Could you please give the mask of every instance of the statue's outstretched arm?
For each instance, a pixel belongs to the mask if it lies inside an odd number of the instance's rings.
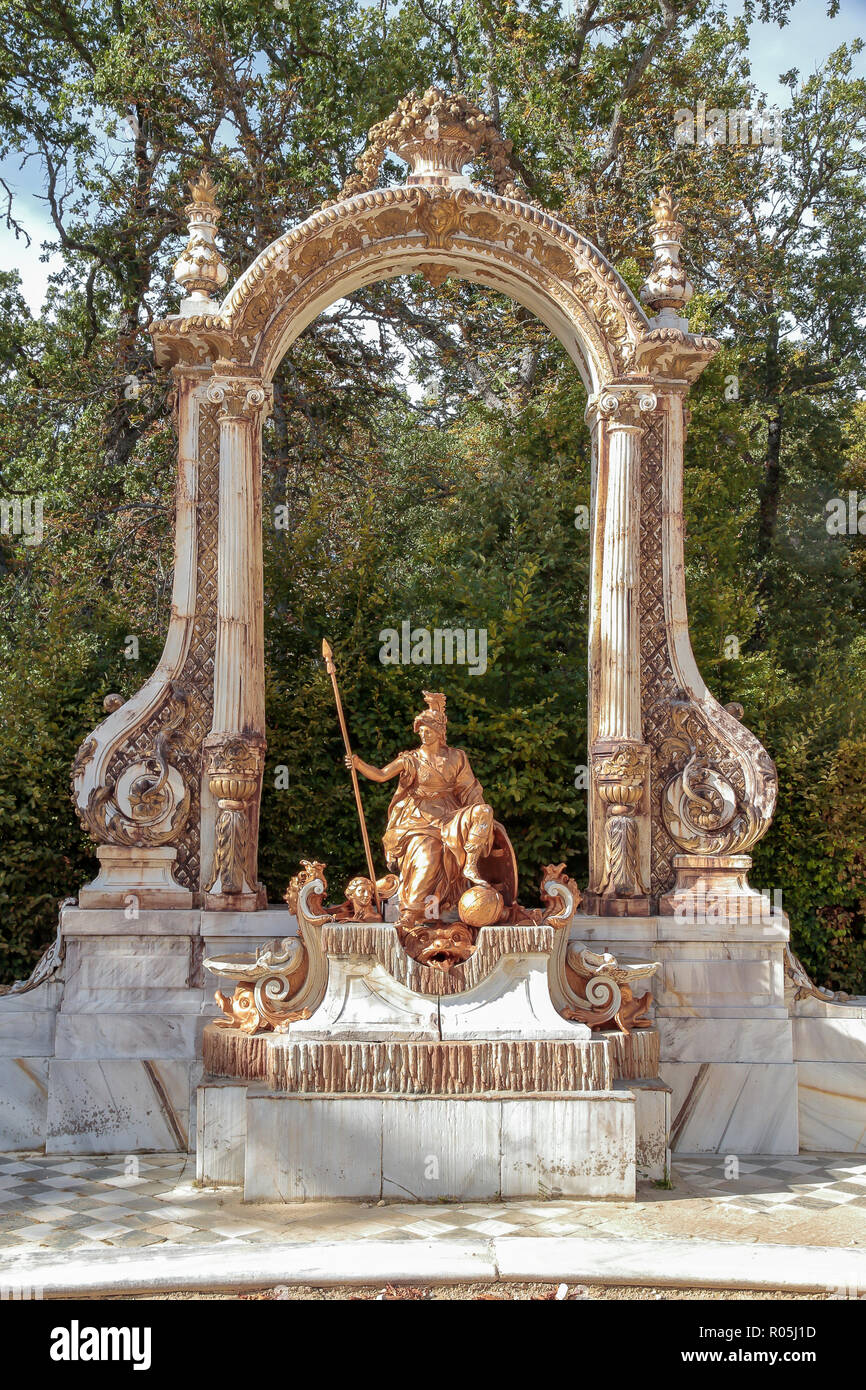
[[[402,759],[397,758],[381,769],[377,768],[361,759],[356,753],[345,757],[345,762],[348,769],[354,766],[356,770],[369,780],[381,783],[387,781],[400,774],[403,767]]]

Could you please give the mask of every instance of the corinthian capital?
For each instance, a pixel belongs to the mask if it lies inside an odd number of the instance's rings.
[[[220,407],[218,417],[221,422],[226,419],[245,420],[255,420],[259,414],[264,419],[269,414],[272,403],[272,388],[259,381],[243,378],[215,377],[207,389],[207,398],[209,402]]]

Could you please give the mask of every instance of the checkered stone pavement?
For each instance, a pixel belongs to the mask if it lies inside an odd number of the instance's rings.
[[[157,1155],[86,1157],[0,1155],[0,1255],[39,1250],[61,1251],[232,1243],[385,1240],[461,1242],[500,1236],[644,1236],[655,1239],[692,1237],[696,1239],[787,1240],[795,1223],[799,1239],[811,1244],[866,1244],[866,1156],[818,1155],[734,1159],[718,1156],[675,1157],[672,1190],[641,1183],[636,1202],[518,1201],[503,1203],[371,1203],[242,1204],[239,1189],[197,1188],[193,1156]]]
[[[866,1156],[801,1154],[789,1157],[767,1157],[707,1156],[676,1160],[676,1170],[681,1179],[696,1192],[727,1206],[743,1210],[771,1211],[785,1206],[799,1210],[826,1211],[848,1206],[866,1215]]]

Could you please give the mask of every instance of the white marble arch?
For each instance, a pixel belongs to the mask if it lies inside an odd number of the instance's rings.
[[[678,258],[680,228],[669,196],[655,204],[654,266],[643,292],[651,319],[607,260],[587,239],[498,176],[495,193],[472,183],[464,173],[482,128],[502,153],[503,142],[480,111],[440,120],[435,137],[410,131],[415,105],[406,124],[401,106],[387,142],[410,165],[406,185],[379,188],[373,175],[351,179],[345,196],[318,210],[263,251],[218,304],[209,293],[225,279],[213,233],[220,216],[211,182],[201,180],[188,210],[203,267],[200,284],[186,256],[178,263],[177,278],[191,289],[179,312],[151,325],[157,362],[172,369],[178,393],[179,483],[172,624],[163,658],[143,697],[114,710],[84,744],[76,764],[76,805],[112,864],[99,883],[100,906],[123,906],[125,893],[144,893],[147,906],[173,905],[169,849],[189,831],[157,822],[137,848],[127,812],[104,821],[99,791],[107,779],[123,787],[125,750],[139,763],[170,706],[181,728],[183,683],[201,675],[190,654],[199,594],[196,559],[204,439],[219,431],[219,540],[213,712],[199,791],[187,816],[200,833],[198,882],[187,885],[211,909],[257,911],[264,905],[255,863],[264,741],[260,463],[262,423],[270,407],[272,374],[298,334],[327,306],[362,286],[420,270],[436,284],[449,272],[500,291],[530,309],[562,342],[587,388],[593,441],[592,598],[590,628],[591,784],[619,752],[638,758],[645,789],[631,815],[639,834],[627,836],[630,879],[611,880],[607,801],[593,790],[590,800],[591,891],[612,904],[645,910],[651,848],[647,753],[640,711],[639,557],[641,440],[651,418],[662,427],[666,497],[664,618],[682,689],[723,740],[738,742],[739,726],[710,697],[694,666],[685,621],[678,479],[682,463],[684,400],[690,384],[719,347],[714,340],[693,334],[677,311],[692,292]],[[244,758],[242,806],[217,806],[221,788],[237,771]],[[431,90],[422,101],[453,108],[453,97]],[[228,821],[246,821],[246,834],[227,833]],[[115,826],[128,838],[116,845]],[[744,774],[748,796],[750,752]]]

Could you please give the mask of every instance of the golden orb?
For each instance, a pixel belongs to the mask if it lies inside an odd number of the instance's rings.
[[[475,928],[495,924],[501,916],[504,904],[502,896],[493,887],[474,885],[463,893],[458,902],[458,913],[461,921],[468,926]]]

